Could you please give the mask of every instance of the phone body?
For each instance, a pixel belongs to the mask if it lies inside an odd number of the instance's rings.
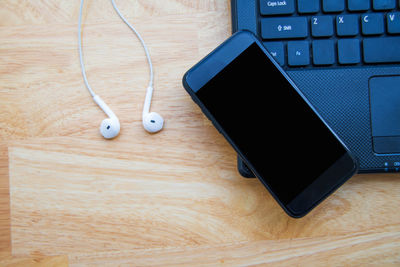
[[[247,31],[240,31],[233,35],[184,74],[183,86],[195,102],[236,151],[241,158],[277,201],[288,215],[297,218],[304,216],[357,172],[357,161],[349,150],[323,119],[284,71],[274,60],[256,36]]]

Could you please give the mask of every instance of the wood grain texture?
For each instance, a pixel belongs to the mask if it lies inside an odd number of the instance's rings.
[[[276,266],[301,265],[348,265],[395,266],[400,264],[400,178],[398,174],[357,175],[303,219],[293,219],[287,216],[260,183],[254,179],[244,179],[237,173],[235,152],[204,116],[182,87],[181,81],[183,73],[231,34],[229,1],[221,0],[140,0],[136,1],[116,0],[121,10],[139,31],[149,47],[155,69],[155,88],[151,109],[162,114],[166,121],[164,130],[156,135],[147,134],[141,127],[141,112],[149,74],[143,49],[136,38],[117,16],[108,0],[85,1],[83,40],[84,59],[90,84],[120,118],[122,128],[120,136],[109,142],[100,136],[98,128],[105,115],[93,102],[82,81],[77,50],[77,25],[79,1],[0,1],[0,139],[3,145],[0,160],[2,175],[0,182],[0,244],[17,256],[39,258],[47,256],[68,255],[70,265],[108,266],[125,265],[246,265],[269,264]]]
[[[8,150],[6,145],[0,142],[0,258],[3,256],[8,256],[11,252],[11,247],[10,214],[10,209],[9,186],[9,181],[8,158]]]
[[[348,235],[329,237],[295,239],[269,240],[233,243],[226,243],[221,245],[188,247],[161,249],[141,249],[130,251],[109,252],[94,254],[78,254],[71,256],[71,264],[79,266],[100,265],[113,259],[111,264],[145,266],[190,266],[194,263],[199,263],[203,266],[246,266],[250,265],[287,266],[352,266],[356,265],[377,266],[398,266],[399,253],[397,249],[400,244],[399,227],[387,229],[381,232],[366,232]],[[393,231],[398,232],[393,235]]]
[[[10,257],[0,258],[0,266],[5,267],[67,267],[68,265],[68,257],[66,256],[53,256],[32,258],[20,257],[14,257],[8,256]]]

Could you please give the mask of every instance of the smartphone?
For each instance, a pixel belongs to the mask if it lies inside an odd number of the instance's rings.
[[[195,102],[236,151],[241,158],[286,212],[290,216],[297,218],[305,215],[352,176],[356,173],[358,164],[353,155],[318,113],[285,72],[274,60],[256,36],[247,31],[241,31],[236,33],[184,74],[183,86]]]

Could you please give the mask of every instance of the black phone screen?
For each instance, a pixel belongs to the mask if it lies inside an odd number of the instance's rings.
[[[197,96],[224,131],[264,181],[285,205],[292,200],[340,158],[347,152],[340,142],[302,97],[287,80],[258,45],[254,42],[220,72],[196,92]]]

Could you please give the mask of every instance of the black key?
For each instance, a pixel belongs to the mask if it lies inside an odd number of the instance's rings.
[[[387,25],[388,33],[393,34],[400,34],[400,12],[396,12],[392,13],[388,13],[387,16]]]
[[[264,45],[269,52],[274,58],[278,63],[279,65],[283,66],[285,61],[284,46],[282,42],[264,42]]]
[[[334,41],[332,40],[315,40],[312,42],[313,60],[314,65],[331,65],[333,64],[335,60],[334,45]]]
[[[360,62],[360,44],[358,39],[339,39],[338,42],[338,60],[340,64],[356,64]]]
[[[376,10],[387,10],[394,9],[396,6],[396,0],[373,0],[373,8]]]
[[[400,62],[400,37],[388,37],[384,38],[364,38],[363,43],[364,61],[367,63],[387,63]]]
[[[315,17],[311,17],[311,30],[312,36],[317,37],[328,37],[333,35],[333,21],[331,16],[313,16]]]
[[[361,17],[362,29],[362,33],[365,35],[371,35],[382,34],[384,31],[384,19],[382,14],[378,13],[368,13],[370,14],[366,14]]]
[[[340,15],[336,17],[336,24],[337,34],[340,36],[353,36],[358,34],[359,24],[358,19],[358,15]]]
[[[308,32],[307,17],[285,17],[283,18],[263,18],[261,21],[261,35],[263,39],[275,39],[296,38],[304,38],[308,36]]]
[[[310,60],[309,49],[309,45],[308,41],[293,41],[288,43],[287,47],[288,51],[288,64],[291,66],[304,66],[309,64]]]
[[[295,8],[294,4],[294,0],[260,0],[260,11],[262,15],[271,15],[286,14],[290,14],[294,13]]]
[[[331,16],[314,16],[312,17],[311,18],[311,26],[312,36],[317,37],[329,37],[333,35],[333,20]]]
[[[323,11],[326,12],[341,12],[344,10],[345,4],[344,0],[323,0]]]
[[[370,0],[348,0],[348,9],[351,11],[365,11],[369,9],[370,9]]]
[[[319,0],[298,0],[297,4],[298,6],[298,12],[301,13],[317,13],[319,10],[320,9]]]

